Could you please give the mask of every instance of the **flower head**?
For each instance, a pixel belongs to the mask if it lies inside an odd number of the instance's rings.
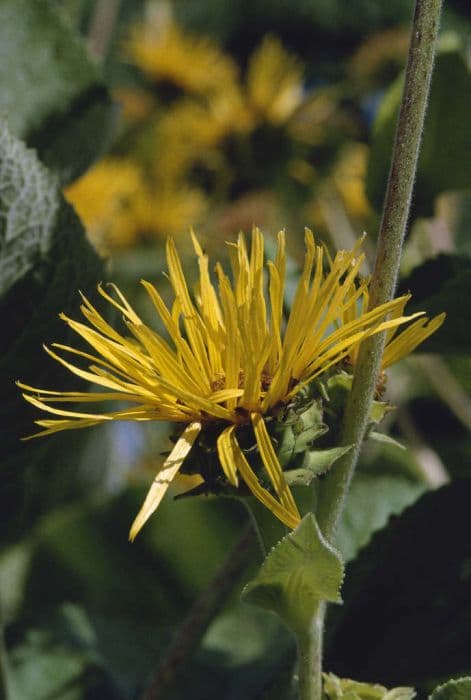
[[[288,319],[283,319],[286,256],[284,232],[278,234],[276,258],[268,263],[268,280],[265,276],[263,235],[255,228],[249,251],[241,234],[236,244],[229,243],[232,279],[216,264],[216,284],[211,280],[209,260],[194,234],[192,238],[199,267],[199,282],[192,298],[172,239],[167,242],[168,273],[175,299],[170,309],[150,282],[142,282],[165,328],[166,338],[144,323],[116,286],[110,284],[111,294],[99,285],[99,294],[121,312],[128,335],[117,332],[84,296],[81,308],[86,324],[61,315],[64,321],[93,349],[89,352],[58,344],[46,349],[51,356],[80,378],[102,387],[104,391],[66,392],[39,389],[19,383],[26,401],[56,417],[36,421],[42,430],[33,437],[115,420],[170,421],[184,425],[181,435],[154,481],[130,532],[132,540],[160,502],[202,432],[207,430],[214,434],[220,474],[227,484],[237,489],[239,482],[291,529],[297,526],[300,516],[265,423],[282,407],[293,401],[312,380],[342,362],[365,337],[383,330],[390,331],[418,315],[402,317],[406,296],[360,314],[351,313],[365,294],[364,283],[358,286],[358,273],[362,264],[361,239],[352,251],[341,251],[324,265],[325,249],[315,243],[312,233],[307,230],[305,262]],[[58,404],[103,402],[124,401],[129,407],[104,413],[82,412],[58,407]],[[240,435],[250,428],[263,466],[263,475],[255,471],[241,446]],[[86,363],[86,369],[64,358],[64,354]]]
[[[146,178],[143,167],[130,159],[107,157],[98,163],[76,182],[66,188],[64,194],[67,200],[75,207],[86,227],[89,238],[98,250],[104,254],[117,250],[128,248],[137,242],[148,239],[164,239],[165,233],[177,235],[188,228],[189,222],[199,220],[207,206],[206,199],[202,192],[183,183],[167,178]]]
[[[195,36],[186,33],[175,24],[171,17],[158,8],[156,12],[151,12],[147,21],[133,28],[130,39],[125,46],[131,61],[140,68],[149,79],[158,82],[166,82],[184,91],[197,95],[208,95],[220,89],[221,84],[232,83],[237,79],[237,68],[231,58],[223,53],[211,38]]]

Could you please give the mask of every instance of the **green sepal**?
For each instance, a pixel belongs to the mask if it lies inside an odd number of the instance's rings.
[[[305,453],[302,464],[300,468],[284,471],[284,476],[287,483],[291,486],[297,485],[304,486],[308,486],[316,476],[323,474],[341,457],[351,450],[352,446],[344,446],[321,450],[312,450]]]
[[[303,519],[297,528],[284,537],[269,553],[257,574],[245,587],[242,593],[243,600],[276,613],[295,633],[301,633],[307,629],[321,600],[341,604],[340,590],[344,575],[344,567],[340,554],[324,538],[313,514],[309,513]]]
[[[281,465],[285,467],[299,454],[308,451],[315,440],[327,432],[328,428],[323,421],[323,415],[321,407],[318,402],[311,400],[302,410],[298,407],[290,407],[284,410],[270,426],[270,433],[277,442],[276,453]]]
[[[471,697],[471,677],[463,677],[463,678],[451,680],[440,686],[435,689],[430,697],[430,700],[469,700]]]
[[[371,431],[368,436],[370,439],[379,443],[391,445],[405,451],[406,447],[404,445],[390,436],[384,433],[380,433],[376,431]]]
[[[416,694],[413,688],[407,687],[400,687],[389,690],[382,685],[365,683],[352,680],[339,678],[333,674],[323,674],[324,685],[323,686],[325,700],[412,700]]]
[[[380,401],[373,401],[370,410],[369,419],[370,423],[376,424],[381,422],[387,413],[395,409],[389,403]]]

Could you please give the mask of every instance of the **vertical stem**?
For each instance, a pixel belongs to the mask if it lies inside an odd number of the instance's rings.
[[[310,628],[297,636],[298,652],[298,672],[299,696],[301,700],[322,700],[322,659],[323,627],[325,611],[325,606],[322,602],[312,619]]]
[[[429,92],[442,0],[416,0],[402,100],[396,130],[392,161],[384,204],[378,242],[377,256],[370,286],[370,309],[393,299],[399,267],[403,242],[407,224],[420,144]],[[334,466],[324,483],[320,493],[318,517],[320,527],[327,539],[334,540],[340,518],[366,430],[371,403],[373,399],[385,343],[384,333],[367,338],[361,346],[350,396],[345,415],[342,439],[344,445],[352,444],[354,448]]]
[[[429,93],[442,0],[416,0],[402,100],[397,124],[390,171],[378,241],[377,257],[370,287],[370,309],[392,299],[394,294],[409,211],[427,102]],[[346,410],[342,435],[342,444],[354,446],[332,469],[319,489],[319,502],[317,515],[320,528],[329,541],[334,541],[367,426],[370,409],[380,369],[385,340],[383,333],[368,338],[361,346],[351,392]],[[306,635],[299,638],[299,700],[322,700],[322,632],[326,605],[321,605]]]
[[[249,555],[254,537],[253,524],[249,523],[242,533],[239,539],[216,574],[194,603],[166,654],[160,663],[153,678],[142,696],[142,700],[156,700],[168,697],[169,691],[184,667],[186,662],[192,655],[205,633],[209,625],[224,603],[249,560]]]

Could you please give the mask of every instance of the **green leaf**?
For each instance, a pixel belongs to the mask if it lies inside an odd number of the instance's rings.
[[[3,0],[0,4],[0,81],[2,88],[0,95],[0,113],[6,117],[15,133],[37,149],[46,164],[57,171],[63,181],[69,181],[81,174],[100,153],[109,138],[114,111],[110,97],[104,85],[97,66],[93,63],[82,40],[65,20],[58,9],[47,0]]]
[[[47,254],[50,249],[59,207],[59,199],[56,184],[46,168],[39,162],[34,152],[25,148],[23,143],[17,140],[9,131],[4,122],[0,122],[0,207],[1,214],[0,227],[0,298],[7,291]]]
[[[335,668],[339,676],[373,678],[387,686],[407,684],[423,685],[433,678],[444,678],[461,673],[470,667],[469,652],[471,645],[471,603],[469,594],[471,577],[471,541],[467,534],[471,528],[471,480],[463,479],[426,494],[374,536],[370,543],[347,568],[343,594],[345,605],[331,610],[327,638],[326,668]]]
[[[296,460],[296,456],[307,451],[310,447],[314,440],[326,433],[328,429],[324,422],[321,407],[317,401],[311,401],[303,412],[287,409],[276,421],[272,422],[270,431],[277,443],[276,453],[281,464],[285,466]]]
[[[467,677],[449,681],[435,689],[430,697],[430,700],[468,700],[471,696],[471,677]]]
[[[83,436],[67,436],[67,441],[59,437],[52,443],[21,444],[19,438],[34,431],[32,420],[38,414],[20,398],[19,391],[14,382],[17,378],[38,387],[56,384],[66,390],[75,388],[78,382],[48,357],[41,347],[44,342],[63,341],[66,345],[71,333],[57,315],[62,311],[74,315],[79,305],[78,289],[87,294],[103,276],[102,263],[87,240],[80,222],[72,209],[62,198],[57,180],[22,142],[12,136],[4,123],[0,123],[0,310],[6,331],[0,338],[1,355],[0,372],[4,379],[2,401],[0,408],[1,432],[0,448],[4,485],[0,497],[0,507],[9,526],[14,530],[14,524],[20,517],[25,525],[28,521],[26,495],[32,488],[39,510],[44,510],[45,502],[39,505],[42,495],[48,500],[55,480],[51,451],[66,443],[70,455],[64,464],[58,465],[63,486],[71,494],[79,495],[77,484],[77,461]],[[40,462],[45,472],[37,480],[30,478],[27,492],[22,480],[27,469],[31,470]],[[6,535],[8,528],[4,528],[2,534]]]
[[[469,114],[471,110],[471,75],[461,51],[456,50],[438,53],[432,81],[431,93],[427,111],[424,133],[418,165],[414,196],[414,210],[416,215],[432,215],[434,198],[442,191],[464,189],[471,187],[471,173],[466,155],[469,151]],[[380,108],[375,126],[367,176],[367,192],[371,202],[380,210],[383,200],[389,168],[396,121],[402,93],[402,76],[390,88]]]
[[[351,446],[346,446],[320,450],[313,449],[305,453],[301,467],[297,469],[291,469],[284,472],[285,478],[288,484],[308,486],[316,476],[323,474],[341,457],[350,451]]]
[[[385,526],[391,516],[399,514],[407,507],[414,503],[425,490],[425,485],[414,482],[402,475],[394,475],[357,472],[354,477],[347,499],[346,505],[339,528],[337,539],[337,545],[346,561],[352,560],[360,549],[367,545],[373,534]]]
[[[243,600],[277,613],[290,628],[298,632],[306,629],[320,601],[341,603],[340,590],[343,578],[343,565],[340,555],[324,538],[313,514],[307,514],[294,531],[285,536],[270,552],[256,576],[245,587],[242,596]]]
[[[382,685],[360,682],[349,679],[343,679],[339,678],[333,674],[324,674],[324,693],[327,695],[326,700],[413,700],[416,694],[412,688],[401,687],[389,690]]]
[[[413,297],[408,307],[408,312],[425,311],[430,318],[444,311],[448,314],[443,326],[420,346],[420,351],[445,353],[468,354],[471,350],[470,334],[468,330],[471,324],[471,305],[462,302],[468,296],[471,285],[471,259],[463,256],[442,254],[428,261],[413,270],[409,277],[401,282],[401,290],[412,290]]]

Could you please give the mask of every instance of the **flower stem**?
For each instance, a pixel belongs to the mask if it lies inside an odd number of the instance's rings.
[[[303,700],[322,700],[322,657],[323,627],[325,612],[325,606],[322,602],[311,621],[310,628],[303,633],[299,633],[297,637],[298,653],[298,677],[299,697]]]
[[[403,242],[409,215],[410,205],[432,73],[442,0],[416,0],[402,100],[396,130],[391,166],[383,208],[375,266],[370,286],[370,309],[393,299],[400,262]],[[365,434],[370,410],[380,369],[385,340],[384,334],[378,334],[369,338],[361,345],[343,425],[342,444],[354,446],[331,470],[319,489],[317,515],[320,528],[327,539],[334,543],[337,530]],[[299,700],[320,700],[322,696],[322,632],[326,606],[322,604],[312,620],[310,628],[299,641]]]
[[[400,262],[403,242],[407,224],[422,132],[429,93],[442,0],[416,0],[402,100],[396,129],[391,168],[385,197],[378,241],[377,256],[370,286],[370,309],[393,299]],[[323,483],[319,496],[318,520],[321,529],[328,540],[334,541],[337,529],[366,430],[370,408],[380,369],[385,340],[384,334],[377,334],[364,341],[361,346],[343,426],[342,444],[355,446],[334,467]]]
[[[231,592],[238,578],[248,563],[254,537],[251,521],[243,531],[240,537],[213,578],[194,603],[166,654],[160,663],[149,685],[142,696],[142,700],[156,700],[167,697],[170,689],[187,661],[192,655],[200,642],[212,620],[218,612]]]

